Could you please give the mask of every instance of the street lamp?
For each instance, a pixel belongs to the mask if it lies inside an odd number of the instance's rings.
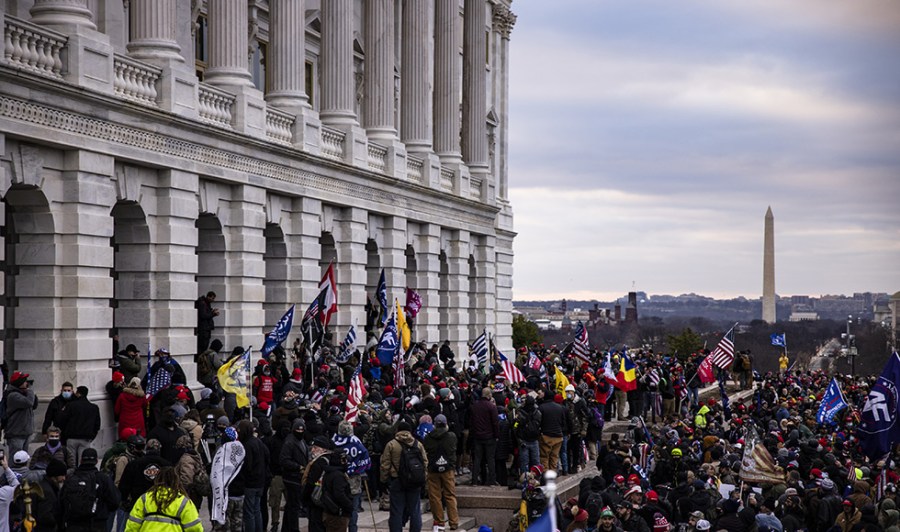
[[[858,353],[855,340],[855,336],[850,334],[850,326],[853,321],[853,316],[848,314],[847,327],[846,333],[841,335],[845,342],[844,353],[850,358],[851,364],[851,374],[855,376],[855,358]]]

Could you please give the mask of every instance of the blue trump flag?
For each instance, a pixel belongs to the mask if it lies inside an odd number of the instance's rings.
[[[530,524],[525,532],[556,532],[555,506],[553,501],[548,501],[547,507],[541,516]]]
[[[260,351],[264,356],[269,354],[279,345],[286,340],[291,330],[293,319],[295,306],[293,304],[286,312],[273,329],[266,337],[264,345]]]
[[[900,424],[898,420],[898,387],[900,387],[900,357],[895,350],[890,357],[882,373],[869,392],[861,414],[861,422],[857,430],[857,435],[863,451],[870,459],[875,460],[879,459],[889,452],[900,439]]]
[[[382,268],[379,281],[376,291],[376,298],[380,307],[380,322],[383,327],[388,319],[388,308],[386,284],[385,272]]]
[[[817,423],[822,424],[833,424],[833,420],[840,410],[849,406],[842,394],[842,392],[836,378],[833,378],[830,383],[823,396],[816,418]]]
[[[786,347],[786,333],[778,334],[776,333],[771,335],[771,344],[775,346]]]
[[[397,326],[392,313],[383,331],[377,347],[376,352],[382,366],[391,365],[396,354],[399,348],[399,335]]]

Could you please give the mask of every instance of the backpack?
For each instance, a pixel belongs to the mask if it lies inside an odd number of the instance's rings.
[[[520,438],[526,441],[533,441],[538,439],[541,435],[541,416],[539,410],[535,409],[535,411],[529,414],[524,412],[525,416],[524,422],[519,422],[520,430]]]
[[[605,505],[603,498],[600,492],[590,491],[586,499],[584,508],[588,513],[588,523],[594,523],[599,521],[600,515]]]
[[[747,371],[751,370],[751,363],[750,359],[747,355],[743,354],[745,355],[741,355],[741,366],[743,370]]]
[[[401,443],[401,452],[398,470],[398,475],[401,487],[405,490],[420,488],[425,485],[426,475],[424,460],[418,444],[414,442],[412,446]]]
[[[604,427],[605,421],[601,412],[597,407],[591,408],[591,415],[589,418],[589,424],[592,428],[596,428],[603,429]],[[592,520],[588,522],[593,522]]]
[[[194,480],[191,485],[191,487],[196,495],[205,497],[210,496],[212,492],[210,478],[208,473],[204,467],[201,467],[198,471]]]
[[[89,522],[93,520],[99,504],[98,492],[99,484],[95,476],[96,471],[83,471],[75,470],[64,482],[62,490],[62,505],[67,523]]]
[[[435,460],[430,460],[428,467],[431,472],[438,473],[444,473],[450,469],[450,463],[446,456],[447,454],[444,444],[443,439],[438,444],[438,448]]]
[[[211,359],[211,355],[205,352],[198,355],[197,367],[197,371],[198,379],[202,379],[207,382],[209,379],[208,377],[212,374],[213,370]]]

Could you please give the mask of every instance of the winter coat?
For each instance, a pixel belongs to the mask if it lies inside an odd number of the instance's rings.
[[[504,415],[504,419],[499,420],[499,436],[495,452],[495,459],[505,461],[509,455],[513,452],[514,442],[511,425],[508,418]]]
[[[387,482],[398,477],[400,460],[403,446],[409,446],[416,445],[424,457],[426,470],[428,466],[428,461],[427,454],[423,445],[415,439],[409,431],[398,431],[394,439],[390,440],[385,447],[384,451],[381,458],[380,469],[380,477],[383,482]]]
[[[161,444],[161,456],[171,463],[176,463],[179,457],[179,452],[175,444],[180,436],[186,435],[185,431],[176,425],[171,430],[162,424],[159,424],[151,430],[147,437],[148,440],[153,439],[157,439]]]
[[[132,506],[139,497],[153,486],[157,473],[164,467],[171,467],[172,463],[152,451],[143,456],[132,460],[128,463],[124,470],[119,483],[121,490],[121,501],[122,507],[127,513],[131,510]]]
[[[267,477],[269,473],[269,454],[268,449],[260,439],[254,436],[250,436],[244,441],[242,441],[246,452],[244,463],[239,475],[243,478],[245,488],[250,489],[262,489],[265,485]]]
[[[292,433],[285,439],[280,452],[280,463],[283,480],[286,483],[299,486],[304,470],[308,464],[309,460],[309,448],[306,442]]]
[[[141,496],[134,506],[126,522],[125,532],[202,532],[204,529],[196,506],[183,494],[177,495],[167,508],[157,508],[153,493],[146,493]],[[153,520],[143,520],[147,515],[153,515]]]
[[[867,494],[870,490],[870,486],[867,482],[860,480],[853,482],[853,493],[846,497],[851,500],[857,509],[861,509],[865,506],[875,504]]]
[[[99,408],[97,405],[89,401],[87,397],[76,397],[70,401],[65,411],[64,422],[62,429],[62,435],[64,439],[70,439],[93,440],[99,432],[101,423]]]
[[[71,400],[71,399],[64,399],[60,393],[50,401],[47,408],[42,426],[42,434],[46,434],[49,427],[53,425],[60,429],[63,421],[62,413]]]
[[[147,426],[144,417],[144,409],[147,404],[147,397],[140,388],[133,388],[126,386],[116,401],[116,417],[119,418],[119,439],[123,439],[124,436],[123,431],[128,428],[136,430],[138,434],[146,438],[147,436]]]
[[[15,437],[24,438],[34,433],[34,410],[37,406],[38,402],[34,391],[30,389],[23,390],[8,385],[6,397],[6,411],[8,419],[5,428],[6,437]]]
[[[353,500],[348,476],[346,472],[346,467],[342,465],[339,458],[336,454],[332,454],[329,458],[329,463],[325,468],[325,475],[323,481],[323,501],[326,513],[337,516],[350,516],[353,509]]]
[[[853,507],[852,512],[848,515],[847,511],[841,511],[836,520],[835,521],[835,525],[839,526],[843,532],[850,532],[854,525],[860,522],[862,515],[860,511],[855,507]]]
[[[64,523],[63,529],[71,532],[93,530],[92,524],[100,522],[105,523],[109,513],[116,510],[120,503],[120,494],[110,476],[97,470],[93,465],[83,464],[76,469],[76,474],[83,471],[91,474],[94,481],[97,485],[97,505],[91,521],[87,522],[72,522],[69,517],[69,509],[66,504],[66,482],[60,492],[60,498]],[[67,481],[71,479],[71,475],[67,477]]]
[[[195,450],[199,450],[199,445],[202,438],[203,428],[196,420],[186,417],[185,417],[180,424],[180,428],[186,432],[191,437]]]
[[[555,437],[561,437],[571,431],[568,425],[568,412],[565,406],[556,403],[552,401],[547,401],[538,406],[542,414],[541,433],[546,436]]]
[[[58,501],[59,493],[59,489],[56,484],[45,478],[40,481],[39,484],[43,493],[43,497],[36,497],[32,504],[32,509],[36,524],[31,532],[56,532],[58,529],[58,520],[61,520]]]
[[[115,357],[119,363],[119,370],[124,376],[124,382],[126,383],[130,382],[132,378],[139,377],[142,369],[141,357],[137,356],[133,358],[125,353],[121,352]]]
[[[499,424],[497,407],[492,400],[482,398],[474,402],[470,410],[470,435],[477,440],[487,440],[499,438]]]
[[[884,528],[885,532],[900,532],[900,526],[898,526],[898,519],[900,519],[900,513],[896,508],[895,502],[892,499],[884,498],[880,505],[880,510],[878,516],[879,524]]]
[[[707,405],[703,405],[699,410],[695,417],[694,422],[695,427],[699,429],[706,429],[707,423],[706,414],[711,411]]]
[[[175,466],[175,468],[182,486],[189,490],[199,472],[204,469],[202,460],[196,452],[187,451],[182,454]]]

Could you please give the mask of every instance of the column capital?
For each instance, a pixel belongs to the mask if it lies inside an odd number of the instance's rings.
[[[493,30],[501,34],[502,38],[509,39],[512,30],[517,20],[517,15],[512,12],[508,7],[502,4],[496,4],[492,6],[492,18]]]

